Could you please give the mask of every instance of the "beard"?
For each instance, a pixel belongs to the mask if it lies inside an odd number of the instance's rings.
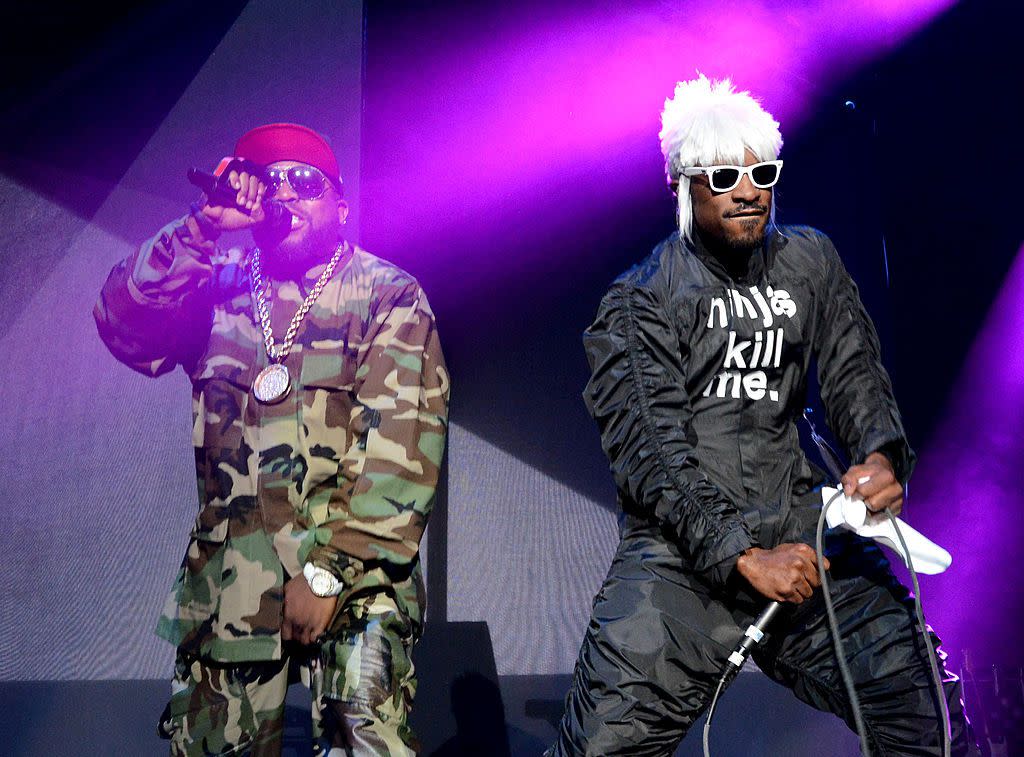
[[[724,235],[722,240],[729,249],[740,251],[748,251],[761,246],[764,241],[768,226],[767,218],[762,216],[739,220],[738,227],[735,233]]]
[[[263,252],[260,263],[269,277],[277,279],[300,278],[313,267],[327,263],[341,239],[340,229],[321,229],[306,227],[298,239],[292,239],[288,229],[262,229],[259,234],[254,233],[254,239]]]

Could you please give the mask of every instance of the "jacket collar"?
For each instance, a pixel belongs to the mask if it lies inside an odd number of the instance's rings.
[[[740,284],[751,284],[760,281],[767,270],[771,269],[785,238],[774,225],[767,230],[763,245],[749,253],[736,253],[746,257],[746,267],[741,264],[735,267],[727,265],[703,243],[698,233],[693,233],[693,242],[686,242],[679,234],[678,238],[681,245],[695,255],[705,267],[720,279]]]

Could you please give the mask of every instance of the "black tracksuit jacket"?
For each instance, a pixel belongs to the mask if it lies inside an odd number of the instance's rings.
[[[610,288],[583,340],[593,373],[583,396],[599,427],[624,512],[639,519],[657,522],[677,543],[693,570],[707,574],[713,584],[724,585],[742,551],[752,546],[774,547],[784,535],[778,531],[792,500],[808,493],[823,480],[820,470],[809,463],[800,446],[796,424],[805,405],[806,380],[812,357],[817,358],[820,389],[830,428],[856,463],[878,450],[890,457],[900,482],[908,479],[916,458],[906,439],[888,376],[880,361],[877,334],[830,239],[809,227],[782,227],[770,233],[763,248],[751,255],[744,274],[735,278],[702,245],[687,243],[676,233],[660,244],[644,262],[623,274]]]
[[[593,373],[584,397],[599,426],[624,511],[620,542],[605,581],[596,597],[552,755],[669,755],[707,704],[727,655],[765,602],[733,570],[745,548],[798,541],[812,543],[822,499],[816,489],[825,477],[801,451],[796,423],[804,406],[808,370],[816,357],[821,393],[830,426],[855,463],[878,450],[892,461],[897,477],[905,483],[914,463],[879,354],[877,335],[830,240],[814,229],[790,227],[771,232],[762,251],[732,259],[731,272],[706,250],[673,235],[612,285],[584,339]],[[830,586],[874,754],[939,755],[939,730],[932,686],[908,591],[897,581],[880,549],[859,536],[830,533],[825,545],[831,561]],[[839,676],[820,593],[800,605],[788,604],[753,657],[764,672],[816,708],[852,718]],[[943,685],[951,717],[954,755],[977,754],[963,710],[959,680],[945,671]]]

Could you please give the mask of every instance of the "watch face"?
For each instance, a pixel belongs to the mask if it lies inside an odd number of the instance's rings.
[[[310,583],[312,591],[319,596],[325,596],[333,589],[333,583],[331,577],[323,573],[317,573]]]

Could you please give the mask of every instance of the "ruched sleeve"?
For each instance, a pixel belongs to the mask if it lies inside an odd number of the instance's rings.
[[[741,552],[755,545],[737,507],[706,475],[696,454],[697,438],[691,422],[693,415],[685,385],[688,348],[678,337],[665,304],[653,289],[630,282],[617,282],[603,299],[596,320],[584,334],[584,343],[592,373],[583,397],[599,428],[603,447],[625,508],[653,519],[672,534],[697,571],[706,572],[714,583],[723,584]]]

